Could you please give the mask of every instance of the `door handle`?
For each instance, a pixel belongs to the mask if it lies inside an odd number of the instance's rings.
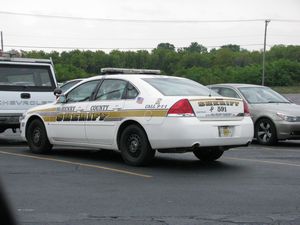
[[[116,107],[112,108],[114,111],[118,111],[122,109],[121,107]]]
[[[30,99],[31,96],[30,93],[21,93],[20,96],[22,99]]]

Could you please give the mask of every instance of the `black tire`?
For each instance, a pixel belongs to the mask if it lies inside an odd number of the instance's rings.
[[[213,148],[200,148],[196,150],[193,151],[194,155],[199,159],[202,161],[207,162],[212,162],[218,159],[222,156],[224,151],[223,151],[218,148],[211,147]]]
[[[271,120],[266,118],[262,118],[257,121],[255,125],[255,136],[257,140],[258,143],[264,145],[274,145],[277,141],[277,137],[276,128],[274,124]]]
[[[147,136],[142,128],[137,125],[129,125],[129,126],[125,128],[121,135],[120,140],[120,148],[122,157],[125,162],[130,165],[137,166],[143,166],[149,164],[154,157],[156,151],[152,149],[149,143]]]
[[[27,129],[27,133],[26,138],[27,136],[27,141],[31,150],[33,153],[44,154],[49,153],[52,148],[52,146],[49,141],[47,135],[45,127],[42,121],[38,119],[34,119],[36,120],[31,121]]]

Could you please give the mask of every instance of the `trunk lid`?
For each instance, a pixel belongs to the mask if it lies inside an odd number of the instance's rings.
[[[194,97],[189,98],[189,101],[192,107],[197,118],[201,120],[242,120],[244,116],[244,107],[243,100],[235,98],[222,97],[218,97],[214,96],[215,97],[204,97],[192,98]]]

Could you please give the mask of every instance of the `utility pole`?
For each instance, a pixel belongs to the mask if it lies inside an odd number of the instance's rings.
[[[268,23],[272,20],[265,20],[265,28],[264,39],[264,43],[263,58],[263,64],[262,79],[262,84],[264,87],[265,73],[265,60],[266,44],[267,29]]]
[[[0,31],[1,35],[1,51],[4,52],[3,41],[3,35],[2,31]]]

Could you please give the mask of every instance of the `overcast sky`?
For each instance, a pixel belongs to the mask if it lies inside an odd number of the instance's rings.
[[[228,44],[237,44],[244,48],[251,50],[259,50],[263,48],[264,25],[264,19],[271,19],[268,28],[267,43],[269,48],[274,44],[300,45],[300,0],[87,0],[81,1],[53,0],[49,1],[35,0],[0,0],[0,28],[4,35],[4,50],[17,49],[29,50],[33,48],[17,47],[10,46],[29,46],[44,47],[43,50],[48,51],[55,50],[47,47],[62,47],[68,50],[74,47],[80,49],[85,48],[102,49],[107,52],[111,49],[152,49],[162,42],[168,42],[173,44],[177,47],[186,47],[192,42],[197,42],[210,48]],[[260,21],[228,22],[204,22],[210,20],[258,20]],[[11,14],[7,14],[7,12],[26,14],[59,16],[56,18]],[[80,19],[69,19],[60,17],[114,19],[111,21]],[[127,20],[143,20],[137,22]],[[192,23],[183,21],[199,21]],[[275,20],[292,20],[290,21],[277,21]],[[61,51],[62,49],[54,49]]]

